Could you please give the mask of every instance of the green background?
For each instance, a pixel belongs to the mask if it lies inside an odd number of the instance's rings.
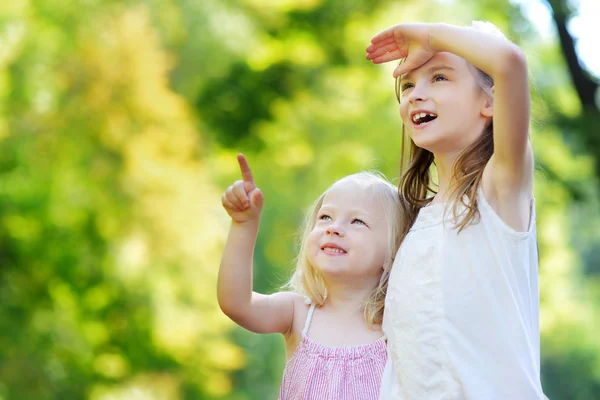
[[[239,176],[235,154],[245,152],[266,200],[256,254],[255,289],[271,293],[289,277],[296,249],[297,229],[307,206],[335,179],[358,170],[378,168],[397,183],[401,130],[390,65],[374,66],[364,58],[369,39],[381,29],[400,21],[441,21],[468,25],[472,19],[491,20],[526,51],[530,65],[539,247],[543,385],[550,399],[600,399],[600,190],[600,113],[594,99],[599,79],[583,69],[569,49],[574,37],[539,34],[517,4],[502,0],[389,1],[385,0],[170,0],[125,1],[105,0],[13,0],[0,2],[0,400],[275,399],[284,364],[282,337],[246,333],[221,314],[216,301],[216,276],[229,221],[219,202],[222,191]],[[550,1],[558,29],[579,11],[576,2]]]

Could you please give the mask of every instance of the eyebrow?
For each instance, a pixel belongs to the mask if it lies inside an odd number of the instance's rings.
[[[365,210],[357,209],[350,209],[345,211],[349,212],[351,214],[357,215],[363,218],[367,217],[366,218],[371,220],[375,219],[372,215]],[[333,206],[326,205],[322,205],[320,209],[318,210],[320,215],[320,213],[325,212],[325,213],[334,211],[335,207]]]
[[[448,70],[455,71],[455,69],[449,66],[445,65],[436,65],[438,66],[434,66],[430,67],[427,71],[429,75],[440,70]],[[400,77],[401,82],[410,78],[411,76],[410,72]]]

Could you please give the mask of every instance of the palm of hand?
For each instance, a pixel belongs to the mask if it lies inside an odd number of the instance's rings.
[[[394,77],[401,76],[426,63],[436,53],[429,47],[429,38],[428,29],[426,24],[398,24],[378,34],[372,39],[372,43],[367,49],[368,54],[367,58],[371,59],[374,63],[382,63],[401,59],[405,59],[394,71]]]

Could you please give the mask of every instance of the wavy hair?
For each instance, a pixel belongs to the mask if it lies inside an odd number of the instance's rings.
[[[459,232],[467,226],[478,221],[479,217],[477,193],[483,175],[484,169],[494,152],[493,129],[493,122],[484,128],[477,140],[461,152],[454,164],[451,179],[452,184],[451,189],[450,201],[453,217]],[[432,200],[431,194],[438,193],[432,186],[432,168],[435,164],[433,153],[425,149],[416,146],[412,140],[407,144],[405,130],[403,125],[402,132],[403,149],[402,147],[400,174],[401,178],[398,188],[399,194],[407,201],[402,203],[403,211],[408,223],[403,232],[402,237],[406,235],[415,221],[420,209],[429,204]],[[469,68],[475,77],[477,85],[493,100],[493,90],[494,82],[491,76],[467,62]],[[497,36],[505,37],[495,26],[488,22],[473,21],[472,29],[489,32]],[[397,77],[395,87],[396,97],[399,103],[401,99],[400,77]]]
[[[373,325],[381,325],[383,317],[385,296],[387,291],[389,276],[400,241],[403,227],[406,222],[402,216],[402,209],[396,187],[387,181],[381,174],[373,172],[361,172],[342,178],[335,183],[350,180],[359,182],[366,185],[366,189],[373,193],[384,211],[388,226],[388,244],[381,277],[377,287],[371,292],[364,304],[364,316],[367,323]],[[306,252],[306,244],[309,236],[316,224],[319,212],[325,196],[333,185],[332,185],[314,202],[306,216],[301,232],[301,237],[295,272],[285,287],[306,297],[313,303],[320,307],[324,304],[327,296],[327,289],[325,281],[319,271],[309,262]]]

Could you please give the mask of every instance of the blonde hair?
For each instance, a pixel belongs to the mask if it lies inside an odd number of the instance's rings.
[[[376,197],[384,211],[388,226],[388,246],[380,280],[378,286],[371,292],[364,305],[364,314],[366,322],[373,325],[380,325],[383,319],[384,303],[391,268],[399,245],[403,225],[405,221],[402,217],[400,201],[397,188],[384,178],[381,174],[374,172],[360,172],[343,178],[337,181],[326,190],[312,205],[306,216],[301,232],[300,248],[297,259],[295,272],[286,286],[292,290],[306,297],[314,304],[319,307],[323,305],[327,296],[327,290],[325,282],[321,274],[309,261],[306,254],[306,247],[307,239],[316,224],[317,218],[325,196],[334,185],[339,182],[350,180],[366,184]]]
[[[462,150],[454,164],[452,174],[453,181],[449,204],[453,206],[452,210],[454,221],[459,232],[467,226],[478,221],[479,217],[477,193],[483,175],[484,169],[494,152],[493,129],[492,121],[485,127],[478,139],[468,147]],[[435,164],[433,153],[423,148],[417,147],[411,139],[409,146],[408,165],[406,159],[406,133],[403,125],[402,132],[403,147],[401,155],[400,182],[398,189],[402,196],[407,201],[402,203],[403,211],[408,223],[402,234],[402,238],[406,235],[416,218],[420,209],[430,203],[433,199],[429,193],[438,193],[432,186],[432,176],[431,167]],[[473,73],[477,84],[489,97],[493,101],[493,90],[494,82],[491,76],[467,62],[468,67]],[[506,38],[499,29],[489,22],[473,21],[470,28],[499,37]],[[397,77],[395,89],[398,102],[400,102],[400,79]]]

